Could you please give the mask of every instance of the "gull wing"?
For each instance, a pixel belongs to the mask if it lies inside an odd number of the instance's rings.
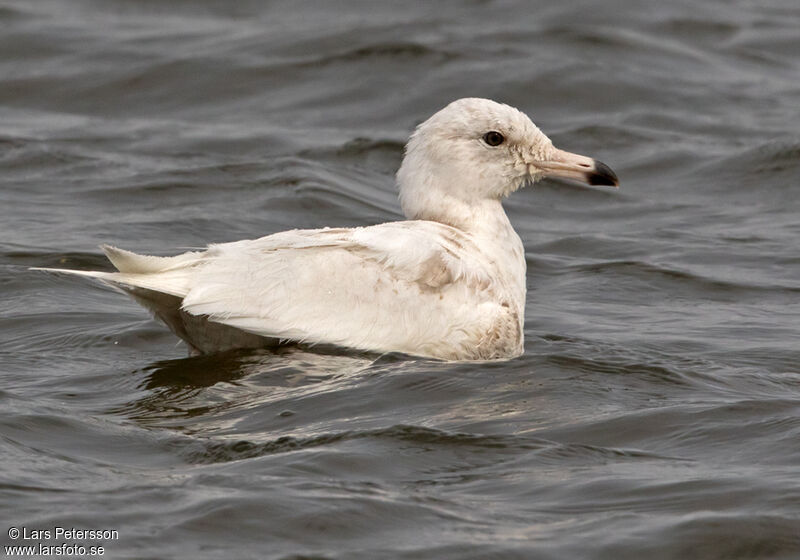
[[[434,354],[426,345],[447,340],[455,345],[481,323],[472,317],[480,312],[480,304],[489,300],[492,281],[480,253],[460,231],[442,224],[422,221],[407,221],[350,229],[293,230],[258,239],[210,246],[190,275],[181,308],[188,313],[266,337],[312,343],[327,343],[374,350],[400,350],[421,355]]]

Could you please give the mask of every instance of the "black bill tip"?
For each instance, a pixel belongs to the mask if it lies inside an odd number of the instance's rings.
[[[619,180],[615,173],[605,164],[599,161],[595,160],[595,168],[588,176],[588,183],[591,185],[601,185],[619,187]]]

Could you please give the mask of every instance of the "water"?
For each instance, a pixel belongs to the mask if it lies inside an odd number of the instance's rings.
[[[794,0],[645,3],[541,2],[362,3],[77,1],[6,1],[0,7],[0,258],[2,321],[0,325],[0,517],[4,546],[8,528],[47,529],[55,526],[117,530],[120,538],[98,542],[110,558],[738,559],[800,557],[800,195],[800,13]],[[175,337],[128,298],[83,280],[28,272],[29,265],[108,269],[96,246],[102,242],[159,254],[298,227],[365,225],[401,218],[392,178],[411,128],[450,101],[463,96],[486,96],[522,108],[560,147],[606,161],[623,180],[620,192],[545,182],[511,196],[506,207],[527,248],[528,292],[524,357],[499,364],[456,364],[332,351],[245,352],[189,359]]]

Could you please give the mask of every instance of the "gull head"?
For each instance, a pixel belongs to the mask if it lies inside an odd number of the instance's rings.
[[[397,174],[401,204],[407,217],[411,219],[426,219],[451,223],[460,215],[466,217],[471,209],[478,209],[487,201],[498,201],[523,186],[545,177],[557,177],[575,180],[594,185],[618,186],[618,178],[608,166],[591,158],[557,149],[546,135],[540,131],[524,113],[512,107],[486,99],[464,98],[451,103],[418,126],[407,144],[403,162]]]

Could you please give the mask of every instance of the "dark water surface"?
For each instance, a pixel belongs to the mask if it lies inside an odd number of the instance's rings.
[[[0,515],[3,545],[9,527],[115,529],[120,539],[101,541],[109,558],[428,559],[800,559],[800,6],[794,1],[360,3],[91,1],[5,1],[0,4]],[[292,350],[188,358],[176,338],[129,299],[88,281],[27,271],[30,265],[109,269],[98,243],[161,254],[298,227],[365,225],[401,218],[392,177],[412,127],[452,100],[464,96],[486,96],[522,108],[561,147],[606,161],[621,176],[621,191],[547,183],[514,194],[505,205],[528,250],[526,355],[506,363],[450,364],[400,357]]]

